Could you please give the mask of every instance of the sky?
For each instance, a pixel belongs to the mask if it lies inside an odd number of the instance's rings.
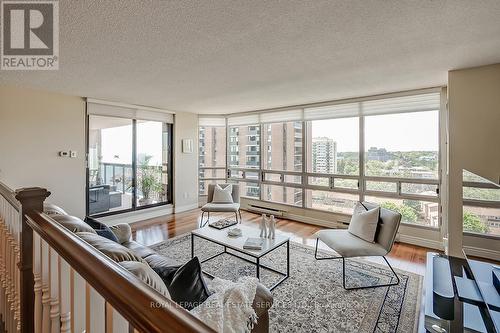
[[[385,148],[389,151],[413,151],[417,150],[438,151],[439,142],[438,115],[438,111],[432,112],[423,112],[376,116],[369,116],[365,117],[365,149],[372,147]],[[325,136],[334,139],[337,143],[337,151],[342,152],[354,152],[359,150],[359,127],[358,118],[338,118],[340,119],[322,120],[313,121],[312,128],[312,136],[315,137]]]
[[[102,130],[102,149],[103,163],[132,164],[132,125],[127,126],[123,126],[108,128]],[[145,155],[149,155],[153,156],[149,165],[162,165],[162,122],[142,122],[137,124],[137,152],[138,156]]]

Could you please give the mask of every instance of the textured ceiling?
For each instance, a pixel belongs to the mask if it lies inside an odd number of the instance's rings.
[[[0,71],[0,83],[27,86],[70,94],[200,113],[227,113],[441,85],[446,84],[447,70],[500,62],[500,0],[385,1],[257,0],[152,1],[118,0],[87,1],[60,0],[60,71],[14,72]]]

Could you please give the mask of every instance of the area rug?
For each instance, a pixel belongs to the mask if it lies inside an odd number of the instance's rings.
[[[417,332],[422,282],[422,277],[416,274],[396,269],[401,282],[395,286],[347,291],[342,288],[342,260],[325,260],[319,261],[314,258],[314,248],[290,241],[290,277],[272,291],[274,303],[270,311],[270,332],[404,332]],[[346,280],[348,286],[390,282],[393,276],[388,267],[360,259],[348,259],[346,263]],[[202,264],[204,270],[218,277],[235,281],[240,276],[248,275],[255,276],[255,266],[228,254],[224,254]],[[155,251],[182,262],[189,260],[191,255],[191,237],[189,233],[152,246]],[[286,271],[286,246],[282,246],[264,257],[261,262],[280,271]],[[222,251],[223,247],[195,237],[195,253],[201,260]],[[261,268],[261,281],[265,286],[272,286],[281,276]],[[328,251],[319,251],[320,256],[330,256],[334,254]]]

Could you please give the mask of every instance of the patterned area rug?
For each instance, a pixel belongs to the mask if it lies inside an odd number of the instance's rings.
[[[290,241],[290,277],[272,291],[274,302],[270,312],[270,332],[378,332],[382,333],[397,332],[417,332],[422,282],[422,277],[416,274],[396,269],[401,281],[397,286],[347,291],[342,288],[342,260],[325,260],[319,261],[314,258],[314,248]],[[350,259],[346,261],[347,286],[390,282],[392,278],[390,268],[360,259]],[[246,275],[255,276],[255,266],[228,254],[224,254],[202,264],[203,270],[223,279],[235,280],[240,276]],[[150,247],[163,255],[185,262],[190,259],[191,249],[191,241],[190,234],[185,234]],[[282,246],[264,257],[261,262],[282,272],[286,272],[286,246]],[[195,253],[201,260],[222,251],[223,247],[195,237]],[[261,281],[265,286],[272,286],[281,276],[261,268]],[[321,256],[331,256],[332,252],[320,251]]]

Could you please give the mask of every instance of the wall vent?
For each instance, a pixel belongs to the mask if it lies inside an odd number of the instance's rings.
[[[248,205],[248,207],[249,212],[250,211],[259,213],[264,214],[270,214],[276,216],[283,216],[284,211],[280,209],[266,207],[252,204]]]

